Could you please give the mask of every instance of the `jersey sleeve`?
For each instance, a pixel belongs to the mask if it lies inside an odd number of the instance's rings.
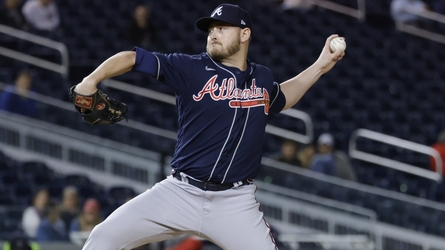
[[[273,89],[270,98],[270,107],[269,111],[271,114],[275,114],[281,112],[283,109],[286,103],[286,100],[284,95],[281,90],[281,85],[276,82],[273,83]]]
[[[147,74],[173,88],[177,95],[185,92],[188,87],[187,80],[192,78],[193,70],[190,68],[192,67],[191,58],[189,55],[175,53],[173,54],[164,54],[156,52],[149,52],[136,46],[132,51],[136,51],[136,59],[135,64],[132,70],[133,71]]]
[[[136,52],[136,57],[135,64],[132,69],[132,71],[143,73],[147,74],[157,79],[159,78],[159,62],[155,55],[150,52],[147,51],[138,47],[136,47],[132,50]]]
[[[255,72],[255,76],[262,79],[266,82],[267,89],[270,94],[269,99],[270,102],[269,107],[269,113],[272,114],[276,114],[282,111],[286,103],[286,100],[284,95],[281,90],[281,86],[276,82],[274,80],[273,74],[269,68],[262,65],[257,64],[253,64],[256,69]]]

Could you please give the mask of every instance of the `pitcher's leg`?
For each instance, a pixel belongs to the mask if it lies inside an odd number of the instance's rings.
[[[183,213],[183,211],[198,211],[194,206],[194,195],[182,189],[169,178],[157,184],[151,189],[139,195],[123,205],[116,210],[103,222],[94,228],[82,250],[100,250],[104,249],[111,250],[131,249],[144,244],[162,241],[189,231],[197,227],[197,220],[192,213]]]
[[[230,190],[225,197],[215,197],[212,206],[211,212],[208,217],[204,217],[205,222],[202,229],[202,233],[210,239],[216,244],[226,250],[243,250],[247,249],[264,250],[274,250],[278,249],[272,236],[269,226],[263,218],[263,214],[259,209],[260,204],[256,202],[254,194],[256,187],[253,185],[240,187],[244,190]]]

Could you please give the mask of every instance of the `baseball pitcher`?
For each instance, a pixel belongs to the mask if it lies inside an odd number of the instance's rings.
[[[275,82],[271,71],[266,67],[248,60],[247,55],[253,29],[251,17],[248,12],[236,5],[222,3],[208,16],[196,21],[197,28],[207,33],[206,52],[195,55],[189,55],[177,53],[167,54],[147,51],[137,47],[130,51],[120,52],[106,60],[80,83],[70,89],[70,95],[76,107],[87,123],[94,124],[107,124],[117,122],[123,119],[127,110],[126,105],[108,97],[95,87],[103,80],[131,71],[147,74],[172,88],[176,94],[179,127],[177,144],[171,164],[173,174],[117,209],[102,223],[95,227],[84,246],[84,250],[106,250],[130,249],[149,243],[161,241],[184,234],[192,234],[209,240],[226,250],[268,250],[277,249],[255,195],[256,188],[253,181],[261,165],[261,147],[268,116],[292,107],[317,80],[343,58],[344,50],[333,52],[329,49],[330,41],[339,35],[328,37],[319,57],[311,66],[293,78],[281,83]]]

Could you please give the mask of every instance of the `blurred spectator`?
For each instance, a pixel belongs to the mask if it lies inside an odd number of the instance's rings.
[[[59,27],[60,21],[58,10],[56,5],[53,0],[27,0],[22,9],[22,12],[25,17],[27,21],[32,27],[37,34],[44,35],[50,35]]]
[[[27,27],[27,23],[21,11],[21,1],[19,0],[4,0],[4,5],[0,10],[0,23],[14,28],[22,29],[26,29]]]
[[[298,9],[303,11],[307,11],[313,8],[314,6],[312,2],[312,0],[283,0],[281,4],[281,8],[284,10],[289,9]]]
[[[325,173],[330,175],[337,176],[343,179],[354,181],[358,180],[357,179],[356,174],[351,164],[348,156],[343,151],[335,149],[335,143],[334,138],[331,134],[325,133],[319,136],[317,143],[318,145],[318,154],[314,157],[313,164],[311,167],[313,171],[314,170]]]
[[[33,199],[33,203],[31,207],[26,208],[23,214],[22,221],[22,226],[27,236],[31,238],[35,238],[37,234],[37,230],[40,224],[42,218],[42,214],[49,200],[49,194],[48,190],[44,189],[38,190]]]
[[[71,237],[78,237],[74,233],[78,232],[83,233],[81,237],[84,238],[92,231],[94,227],[103,221],[101,214],[101,210],[99,202],[95,199],[91,198],[86,200],[83,207],[82,213],[71,222],[70,231]]]
[[[4,242],[2,250],[40,250],[40,247],[38,243],[29,240],[27,236],[22,234],[23,233],[14,233],[12,237],[9,240]]]
[[[313,157],[310,168],[311,170],[329,175],[333,176],[337,176],[337,171],[336,169],[334,157],[332,153],[334,143],[334,139],[332,135],[327,133],[323,133],[325,134],[320,135],[317,141],[317,147],[318,153]]]
[[[0,109],[19,114],[27,116],[34,117],[37,115],[36,101],[28,97],[33,93],[31,90],[32,78],[29,72],[25,71],[21,71],[18,75],[15,81],[15,85],[10,85],[6,87],[3,91],[0,96]]]
[[[301,164],[300,166],[303,168],[307,169],[310,168],[312,161],[313,158],[316,152],[315,148],[312,144],[308,144],[308,145],[303,146],[301,150],[297,153],[297,157],[299,160]]]
[[[442,174],[445,175],[445,130],[442,130],[439,134],[438,139],[437,137],[437,142],[431,146],[439,153],[439,154],[442,160]],[[433,157],[430,157],[430,165],[432,170],[435,172],[437,167],[436,162]]]
[[[76,188],[72,186],[68,186],[63,190],[63,194],[62,203],[60,207],[60,216],[66,227],[66,231],[68,232],[70,228],[71,222],[71,221],[75,218],[80,215],[79,198],[78,193]]]
[[[150,11],[149,7],[142,5],[138,5],[135,9],[133,18],[126,28],[125,35],[125,39],[130,42],[132,46],[138,46],[152,51],[156,50],[156,31],[154,26],[151,20]]]
[[[421,12],[427,9],[427,6],[423,1],[419,0],[392,0],[390,8],[391,8],[391,15],[395,22],[399,22],[407,24],[418,25],[419,25],[422,19],[421,17],[415,14],[408,12],[408,10],[416,12]]]
[[[279,161],[293,165],[298,166],[302,165],[301,164],[300,160],[297,158],[298,144],[297,142],[287,139],[282,143],[280,154],[275,158]]]
[[[43,212],[43,217],[39,226],[37,230],[36,238],[35,238],[37,242],[62,241],[68,241],[68,237],[66,229],[64,222],[60,218],[60,212],[58,207],[56,203],[52,201],[49,201]]]
[[[340,150],[335,149],[335,146],[332,153],[334,157],[335,166],[337,171],[337,176],[343,179],[349,180],[352,181],[357,181],[357,178],[356,173],[351,163],[347,154]]]

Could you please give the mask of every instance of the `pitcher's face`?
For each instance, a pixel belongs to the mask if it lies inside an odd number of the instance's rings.
[[[210,57],[217,61],[221,61],[235,54],[240,51],[241,39],[240,28],[235,26],[230,25],[223,22],[213,22],[209,27],[206,50]]]

